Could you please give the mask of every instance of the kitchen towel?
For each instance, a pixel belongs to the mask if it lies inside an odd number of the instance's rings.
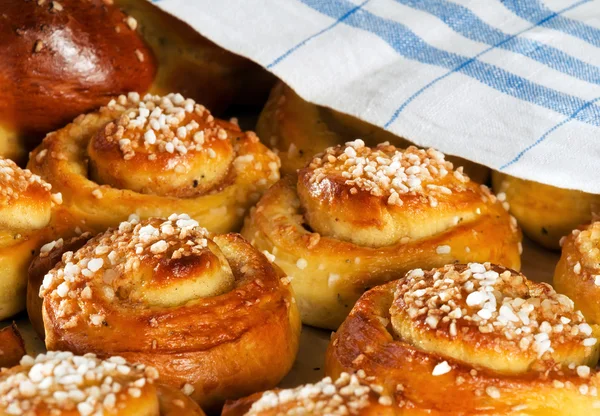
[[[434,147],[446,153],[460,156],[512,175],[561,187],[600,193],[600,0],[212,0],[153,0],[156,5],[185,21],[201,33],[223,47],[257,62],[281,78],[306,100],[344,112],[385,128],[424,147]]]

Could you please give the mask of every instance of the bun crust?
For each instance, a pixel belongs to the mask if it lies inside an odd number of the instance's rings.
[[[52,195],[51,186],[38,176],[20,168],[12,161],[0,158],[0,314],[0,320],[10,317],[24,309],[25,305],[25,295],[27,283],[27,269],[37,250],[43,243],[49,233],[49,226],[54,206],[60,202],[60,195]]]
[[[160,372],[162,381],[177,388],[190,389],[191,397],[207,409],[216,409],[226,398],[234,398],[276,385],[290,369],[298,348],[300,326],[298,314],[288,282],[280,280],[283,275],[237,234],[211,235],[186,215],[173,215],[167,220],[153,218],[140,223],[134,219],[95,237],[74,253],[66,253],[61,261],[45,278],[41,290],[47,347],[81,353],[91,351],[103,356],[120,355],[131,361],[154,365]]]
[[[336,333],[327,351],[326,374],[334,378],[342,372],[363,371],[387,389],[401,391],[416,413],[407,412],[403,414],[514,414],[588,414],[595,406],[600,377],[594,368],[598,356],[597,327],[586,323],[581,313],[574,310],[572,302],[564,296],[557,294],[546,284],[532,283],[519,273],[493,264],[474,264],[449,266],[425,272],[418,268],[399,280],[374,288],[361,297],[348,318]]]
[[[583,314],[590,323],[600,324],[600,222],[595,221],[586,226],[581,226],[562,239],[562,254],[555,271],[553,283],[557,291],[564,294],[572,299],[576,306]]]
[[[364,291],[416,267],[433,267],[456,262],[483,261],[489,259],[516,269],[520,267],[520,232],[502,205],[486,187],[478,185],[444,159],[442,154],[432,149],[426,151],[412,147],[402,150],[386,144],[370,149],[359,140],[332,148],[318,156],[305,168],[300,170],[296,182],[292,177],[285,178],[268,190],[246,220],[242,233],[255,247],[264,252],[291,277],[304,323],[335,330]]]
[[[46,133],[65,125],[79,115],[106,104],[111,96],[128,91],[145,92],[152,82],[156,71],[156,64],[152,53],[136,32],[132,21],[115,6],[101,0],[92,0],[84,3],[73,0],[49,1],[7,1],[3,6],[0,28],[0,117],[0,142],[11,141],[16,137],[38,140]]]
[[[226,232],[240,228],[246,211],[270,185],[279,179],[279,159],[261,143],[253,132],[243,132],[235,125],[215,118],[202,106],[176,93],[163,97],[149,95],[140,98],[138,94],[131,94],[112,101],[98,112],[79,117],[71,124],[48,136],[32,154],[29,167],[50,182],[64,196],[65,227],[101,232],[126,220],[132,212],[143,218],[168,216],[175,212],[186,212],[213,232]]]
[[[345,415],[370,416],[386,416],[401,415],[401,411],[388,392],[384,392],[384,388],[356,375],[343,373],[335,381],[328,377],[314,384],[303,385],[293,389],[279,389],[256,394],[233,402],[228,402],[223,410],[222,416],[256,416],[295,415],[318,416],[322,415],[339,416]]]
[[[0,415],[4,416],[25,413],[33,415],[90,415],[96,412],[104,414],[153,415],[167,416],[176,413],[185,416],[204,416],[202,410],[192,401],[180,392],[156,383],[158,375],[156,369],[139,364],[130,366],[122,357],[115,356],[105,360],[99,360],[93,353],[75,357],[71,352],[51,352],[34,357],[24,356],[18,366],[0,371]]]
[[[547,185],[510,176],[495,171],[491,174],[494,191],[510,205],[510,211],[517,219],[525,234],[534,241],[549,249],[559,250],[561,238],[568,235],[572,230],[583,224],[589,223],[595,213],[600,213],[600,195],[589,194],[580,191],[557,188]]]

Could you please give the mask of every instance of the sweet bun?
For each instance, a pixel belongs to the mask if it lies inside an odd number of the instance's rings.
[[[342,373],[335,381],[328,377],[316,383],[304,385],[291,389],[274,390],[256,394],[233,402],[228,402],[223,410],[222,416],[261,416],[294,415],[319,416],[323,415],[392,416],[402,414],[398,405],[390,394],[384,391],[383,387],[366,380],[355,374]]]
[[[103,357],[119,354],[130,361],[154,366],[160,371],[162,381],[177,388],[182,388],[205,409],[214,411],[227,399],[236,398],[275,386],[291,368],[299,343],[300,325],[298,313],[288,280],[258,252],[238,234],[213,235],[188,216],[172,214],[168,219],[152,218],[141,222],[134,218],[93,238],[77,251],[64,253],[61,261],[44,278],[40,293],[43,298],[43,316],[47,349],[52,350],[68,350],[78,353],[93,352]]]
[[[216,118],[203,106],[178,94],[160,96],[132,94],[116,98],[97,112],[78,117],[73,123],[47,136],[42,144],[32,153],[28,167],[44,178],[63,194],[64,202],[64,228],[71,229],[78,227],[85,231],[101,232],[124,221],[132,212],[144,218],[156,216],[165,217],[175,212],[186,212],[212,232],[225,232],[239,229],[247,211],[267,188],[279,179],[279,159],[261,143],[253,132],[242,132],[237,125]]]
[[[268,100],[259,118],[256,129],[259,136],[277,152],[282,162],[282,174],[295,174],[297,170],[302,168],[318,153],[322,152],[325,148],[341,144],[359,138],[369,146],[374,146],[383,142],[388,142],[398,147],[407,147],[411,145],[409,141],[380,128],[346,114],[341,113],[328,108],[315,105],[304,100],[283,82],[279,82],[272,90]],[[471,179],[478,183],[485,183],[489,175],[489,169],[485,167],[458,157],[447,156],[448,160],[458,166],[462,166]]]
[[[294,177],[285,178],[268,190],[246,220],[242,234],[290,276],[304,323],[324,328],[337,329],[363,291],[416,267],[433,267],[455,262],[482,261],[489,259],[516,269],[520,268],[521,236],[516,224],[493,194],[484,186],[472,182],[461,168],[454,169],[441,152],[412,147],[402,150],[386,143],[370,149],[361,139],[331,148],[318,155]]]
[[[525,234],[530,238],[545,247],[556,250],[560,248],[559,242],[562,237],[567,235],[574,229],[583,224],[589,223],[594,213],[600,213],[600,196],[579,191],[559,188],[510,176],[499,172],[493,171],[492,176],[493,190],[510,205],[510,211],[517,219]]]
[[[413,404],[415,412],[404,414],[509,415],[586,415],[597,411],[600,376],[595,368],[598,360],[598,326],[588,324],[569,298],[555,292],[548,284],[531,282],[520,273],[492,264],[471,263],[467,265],[450,265],[428,271],[415,269],[396,281],[374,288],[363,295],[333,338],[326,355],[326,374],[333,378],[344,372],[362,372],[389,391],[402,391],[404,398]]]
[[[0,24],[0,154],[21,160],[26,155],[25,144],[37,142],[44,134],[60,127],[73,120],[77,116],[107,103],[111,96],[130,91],[145,92],[152,83],[156,72],[156,64],[153,53],[135,30],[135,22],[107,0],[92,0],[84,2],[73,0],[53,1],[49,0],[29,1],[10,0],[3,3]]]
[[[61,202],[61,196],[57,194],[52,194],[51,185],[42,180],[39,176],[33,174],[28,170],[19,168],[13,161],[0,158],[0,320],[5,319],[24,309],[25,305],[25,295],[27,283],[27,269],[37,250],[47,237],[54,206]]]
[[[28,316],[31,323],[38,336],[43,340],[45,336],[42,314],[42,299],[39,295],[39,290],[41,286],[45,275],[60,262],[64,253],[69,252],[75,252],[80,248],[92,237],[91,233],[87,232],[67,239],[60,238],[49,242],[43,245],[29,266],[28,272],[27,295],[26,304]]]
[[[561,240],[562,246],[562,254],[555,270],[553,283],[556,290],[572,299],[576,307],[581,310],[589,323],[600,324],[600,222],[595,221],[586,226],[582,226],[574,230]]]
[[[247,59],[223,49],[201,35],[186,23],[161,10],[149,1],[129,0],[115,0],[115,3],[129,15],[135,18],[138,24],[137,30],[152,49],[158,62],[158,71],[150,90],[152,94],[163,95],[176,91],[203,104],[219,115],[233,105],[263,105],[275,80],[274,76],[258,65]]]
[[[99,360],[93,353],[78,357],[69,352],[50,352],[33,357],[24,355],[18,366],[0,371],[0,416],[25,414],[30,415],[78,415],[85,416],[102,414],[117,415],[157,415],[203,416],[204,414],[197,404],[180,392],[157,383],[158,373],[156,369],[142,365],[130,365],[120,356],[111,357],[106,360]]]

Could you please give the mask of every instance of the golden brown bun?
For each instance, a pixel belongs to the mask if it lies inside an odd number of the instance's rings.
[[[9,0],[3,3],[0,19],[0,148],[1,154],[16,157],[24,156],[23,140],[33,143],[42,138],[44,134],[65,125],[78,115],[94,109],[108,102],[111,96],[130,91],[144,92],[151,84],[157,69],[152,52],[136,32],[125,14],[105,0],[91,0],[84,3],[76,0],[52,0],[30,1]]]
[[[157,74],[150,91],[155,94],[163,95],[174,91],[200,102],[218,114],[233,104],[242,105],[263,105],[275,80],[274,76],[264,69],[247,59],[225,50],[199,34],[186,23],[161,10],[149,1],[129,0],[116,0],[117,5],[137,20],[139,32],[154,51],[159,65]]]
[[[451,265],[425,272],[420,269],[413,270],[401,279],[373,289],[364,294],[333,338],[326,355],[326,374],[333,378],[341,373],[361,371],[391,391],[402,391],[403,397],[415,407],[415,411],[431,414],[470,415],[577,415],[596,414],[600,377],[595,369],[598,358],[597,327],[588,325],[567,297],[556,293],[548,284],[530,282],[521,274],[497,265],[473,263],[467,265]]]
[[[74,253],[65,253],[60,263],[46,275],[40,292],[43,297],[43,316],[46,335],[46,345],[49,350],[64,349],[79,353],[91,351],[103,356],[121,355],[130,361],[151,364],[159,369],[163,382],[188,392],[205,409],[214,410],[227,399],[235,398],[275,386],[291,368],[298,348],[300,325],[298,313],[289,283],[280,271],[238,234],[211,235],[189,216],[173,214],[168,220],[155,218],[140,222],[134,219],[95,237]]]
[[[112,357],[103,361],[90,354],[75,356],[69,352],[49,352],[36,357],[26,356],[22,358],[19,365],[0,372],[0,415],[4,416],[17,414],[40,415],[77,415],[86,416],[94,414],[117,415],[161,415],[204,416],[202,409],[182,393],[156,383],[158,373],[156,369],[142,365],[130,365],[121,357]]]
[[[556,250],[560,249],[559,240],[577,227],[590,221],[594,213],[600,213],[600,195],[589,194],[579,191],[558,188],[551,186],[510,176],[494,171],[492,175],[493,188],[497,195],[507,202],[510,206],[510,211],[517,219],[525,234],[530,238],[545,247]]]
[[[212,232],[224,232],[239,229],[246,211],[270,185],[279,179],[279,159],[261,143],[253,132],[243,132],[235,125],[215,118],[202,106],[175,93],[164,97],[147,95],[141,99],[137,94],[130,94],[128,98],[122,95],[98,112],[79,117],[71,124],[46,137],[42,144],[32,153],[29,167],[51,183],[56,191],[62,192],[65,212],[63,228],[72,229],[78,226],[83,230],[101,232],[124,221],[132,212],[143,218],[155,216],[168,216],[175,212],[186,212]]]
[[[330,148],[298,173],[297,183],[290,177],[282,179],[266,193],[247,219],[242,233],[255,247],[264,252],[290,276],[304,323],[320,327],[337,329],[363,291],[416,267],[433,267],[455,262],[492,260],[516,269],[520,267],[520,232],[507,212],[485,186],[476,184],[445,160],[442,154],[432,149],[426,151],[411,147],[402,151],[388,144],[369,149],[359,140],[338,147]]]
[[[37,250],[43,243],[48,233],[54,205],[60,202],[60,196],[52,194],[50,185],[29,171],[21,169],[12,161],[0,158],[0,320],[5,319],[24,309],[25,305],[25,294],[27,283],[27,269]]]
[[[345,114],[340,113],[328,108],[317,106],[302,99],[289,87],[280,81],[273,89],[258,121],[256,129],[259,137],[277,151],[282,163],[282,174],[295,174],[298,169],[302,168],[318,153],[322,152],[325,148],[337,145],[360,138],[369,146],[374,146],[380,143],[387,142],[399,147],[408,147],[411,143],[407,140],[378,127]],[[489,175],[489,169],[485,167],[458,157],[450,156],[446,158],[457,166],[463,166],[467,174],[477,183],[485,183]]]
[[[62,238],[50,242],[41,247],[40,252],[33,260],[29,266],[28,272],[27,295],[27,311],[29,319],[38,336],[43,340],[45,336],[42,314],[42,299],[39,293],[45,275],[60,262],[63,254],[70,251],[74,252],[80,248],[92,237],[91,233],[84,233],[65,240]]]
[[[576,308],[580,309],[589,323],[600,324],[600,222],[594,222],[589,225],[581,227],[573,231],[562,240],[562,255],[556,267],[553,283],[557,291],[566,295],[574,301]]]
[[[234,402],[228,402],[223,410],[222,416],[261,416],[294,415],[319,416],[323,415],[392,416],[401,414],[401,410],[388,392],[384,392],[383,387],[373,384],[359,376],[342,373],[339,378],[334,381],[328,377],[314,384],[303,385],[293,389],[278,389],[252,395]]]
[[[0,329],[0,368],[16,366],[25,354],[26,354],[24,341],[14,321],[10,326]]]

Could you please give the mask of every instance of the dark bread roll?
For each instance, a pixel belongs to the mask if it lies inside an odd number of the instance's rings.
[[[80,114],[90,111],[108,102],[112,96],[131,91],[145,92],[152,83],[156,73],[156,61],[152,52],[136,31],[138,21],[126,15],[109,0],[62,0],[58,1],[40,0],[33,1],[4,0],[0,17],[0,154],[15,158],[22,158],[24,154],[23,142],[36,142],[46,133],[63,126]]]

